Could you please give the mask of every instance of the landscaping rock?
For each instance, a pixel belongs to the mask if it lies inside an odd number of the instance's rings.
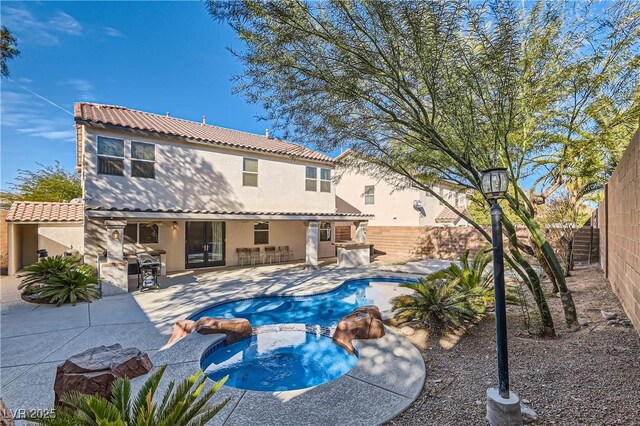
[[[147,354],[136,348],[123,348],[119,343],[109,346],[100,346],[72,356],[57,367],[54,388],[56,406],[61,405],[60,398],[70,391],[76,391],[84,394],[97,395],[110,399],[112,383],[119,378],[134,378],[148,373],[152,369],[152,364]]]
[[[373,305],[364,305],[355,309],[352,313],[352,314],[359,313],[366,313],[371,315],[375,318],[379,320],[382,320],[381,314],[379,309],[377,306]]]
[[[411,336],[415,334],[415,329],[414,329],[411,327],[407,326],[403,326],[400,330],[400,333],[405,336]]]
[[[534,422],[538,419],[538,415],[537,414],[532,408],[528,406],[523,403],[521,403],[521,409],[522,419],[524,424],[529,424]]]
[[[243,318],[221,319],[203,317],[197,321],[195,325],[197,332],[204,335],[221,333],[227,336],[225,340],[226,344],[230,344],[251,336],[252,334],[252,328],[249,321]]]
[[[601,313],[604,319],[607,320],[613,320],[617,318],[617,314],[616,313],[607,311],[601,310]]]
[[[224,340],[228,344],[232,343],[252,335],[252,329],[248,320],[241,318],[219,318],[202,317],[198,321],[188,320],[178,320],[174,326],[172,335],[168,342],[168,346],[172,344],[183,337],[195,331],[203,335],[216,334],[224,334],[228,337]]]
[[[15,426],[15,423],[13,419],[13,416],[10,410],[7,408],[2,399],[0,399],[0,426]]]
[[[578,324],[581,326],[587,326],[589,323],[589,321],[583,318],[578,318]]]
[[[357,339],[373,339],[385,336],[384,325],[380,319],[375,317],[375,310],[371,309],[365,310],[360,310],[356,309],[354,312],[346,316],[339,322],[333,335],[333,340],[344,348],[353,353],[355,349],[352,344],[352,340]]]
[[[619,321],[618,319],[618,324],[625,327],[632,327],[632,324],[630,320],[626,319],[620,319]]]

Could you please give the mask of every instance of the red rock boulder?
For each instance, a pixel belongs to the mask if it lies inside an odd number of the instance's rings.
[[[12,412],[7,408],[2,399],[0,399],[0,426],[15,426],[15,422],[14,421]]]
[[[148,373],[152,369],[152,364],[147,354],[136,348],[123,348],[119,343],[109,346],[100,346],[72,356],[57,367],[54,389],[56,406],[60,405],[60,397],[71,391],[76,391],[83,394],[98,395],[110,399],[111,395],[111,388],[114,381],[119,378],[134,378]]]
[[[226,334],[225,343],[230,344],[252,335],[252,329],[248,320],[241,318],[217,318],[201,317],[198,321],[186,320],[179,320],[174,326],[173,332],[168,344],[171,344],[183,337],[195,331],[203,335],[214,334]]]
[[[384,325],[381,320],[379,311],[377,307],[373,306],[371,307],[362,307],[355,310],[350,314],[344,317],[338,324],[332,338],[336,343],[353,353],[355,349],[352,343],[353,339],[373,339],[383,337],[385,334]]]

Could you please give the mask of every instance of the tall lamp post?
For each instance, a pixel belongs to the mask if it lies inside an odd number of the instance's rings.
[[[491,426],[523,425],[519,397],[509,390],[509,383],[506,314],[503,243],[502,226],[501,222],[503,213],[498,201],[504,197],[508,188],[508,177],[506,168],[494,168],[483,172],[481,181],[482,191],[491,204],[492,242],[495,304],[496,334],[498,377],[499,389],[491,388],[487,389],[487,420]]]

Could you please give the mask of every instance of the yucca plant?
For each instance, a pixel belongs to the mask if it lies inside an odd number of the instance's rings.
[[[226,381],[226,377],[214,383],[208,390],[204,391],[207,379],[201,370],[176,385],[175,381],[171,381],[160,402],[153,400],[166,368],[165,364],[146,381],[132,402],[130,379],[117,379],[112,386],[111,401],[99,396],[88,395],[72,392],[61,398],[64,407],[56,410],[55,418],[28,418],[37,424],[52,426],[135,426],[139,425],[150,426],[201,426],[210,421],[228,402],[229,398],[214,406],[210,406],[209,401]]]
[[[23,294],[28,295],[37,293],[42,285],[47,283],[52,277],[61,273],[68,271],[80,262],[79,258],[72,256],[65,257],[61,256],[54,256],[40,259],[39,261],[25,268],[25,272],[17,277],[22,278],[21,282],[18,286],[18,290],[23,290]]]
[[[88,275],[86,270],[82,269],[74,269],[62,272],[49,278],[41,289],[39,298],[47,299],[51,303],[56,303],[58,307],[64,303],[69,302],[74,305],[79,301],[84,301],[89,302],[100,297],[98,286],[99,279],[92,275]]]
[[[470,292],[458,286],[456,282],[440,279],[426,278],[421,279],[415,283],[404,283],[399,286],[414,290],[415,293],[395,297],[391,301],[395,319],[401,323],[412,325],[426,326],[436,334],[440,334],[445,330],[459,327],[463,321],[476,321],[477,313],[469,301],[472,296]]]

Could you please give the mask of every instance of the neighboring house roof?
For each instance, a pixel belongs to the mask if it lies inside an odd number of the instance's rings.
[[[7,222],[30,222],[34,223],[41,222],[82,222],[84,215],[84,203],[65,203],[43,202],[26,202],[16,201],[11,206],[7,218]]]
[[[337,212],[343,214],[341,213],[348,214],[361,214],[361,211],[357,209],[357,208],[346,201],[342,198],[336,195],[335,199],[336,211]]]
[[[129,109],[124,107],[81,102],[75,104],[74,114],[76,121],[92,124],[107,125],[185,138],[230,147],[270,153],[332,163],[334,159],[326,155],[309,149],[300,145],[282,140],[244,132],[177,118]]]
[[[447,207],[446,207],[436,216],[435,221],[439,223],[444,222],[456,222],[461,218],[455,212]],[[456,208],[460,213],[465,214],[468,212],[466,206],[457,206]]]

